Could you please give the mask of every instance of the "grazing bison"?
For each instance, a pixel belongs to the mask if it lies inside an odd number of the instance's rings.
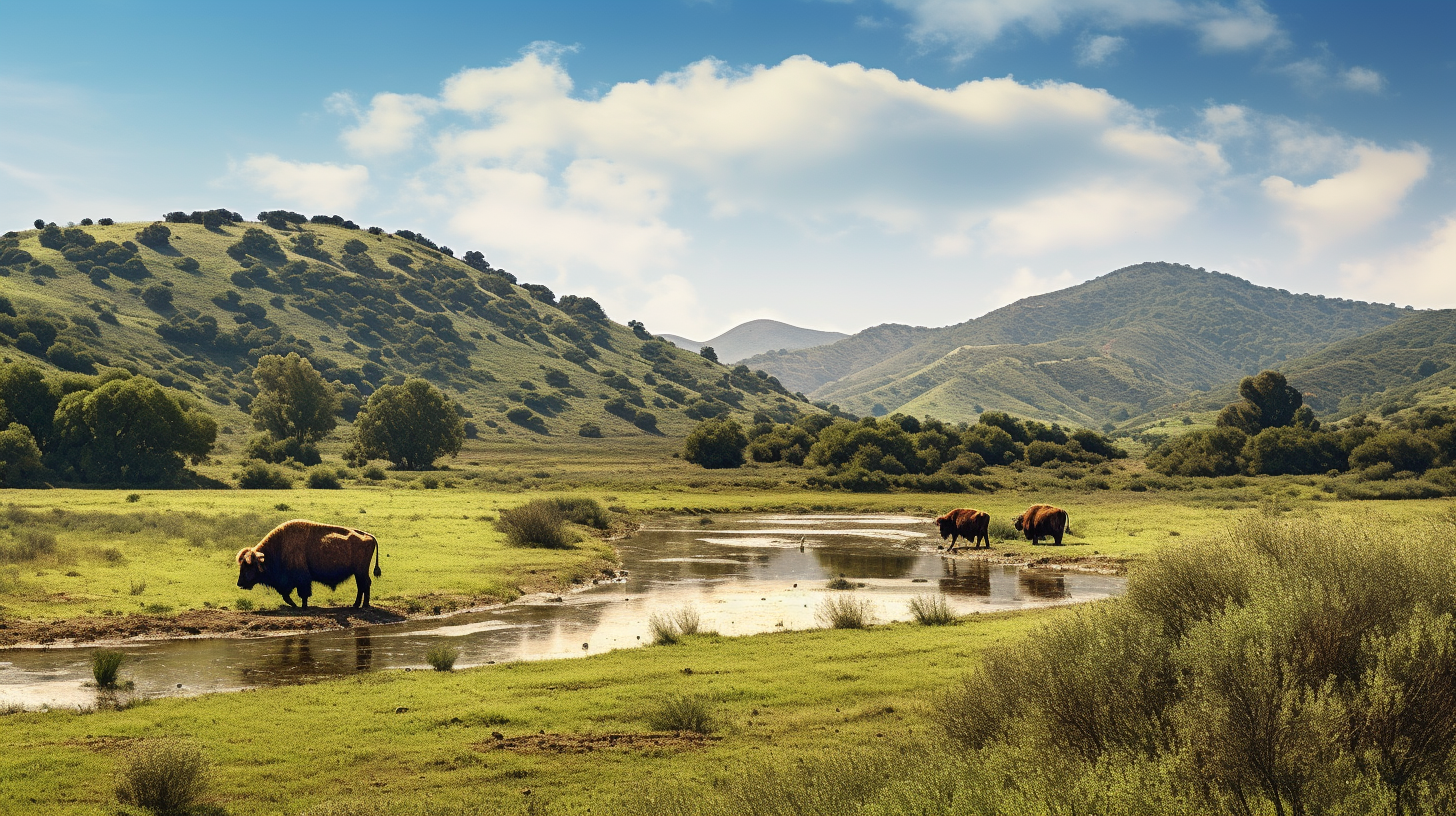
[[[984,542],[986,547],[989,548],[988,528],[990,516],[986,513],[974,509],[962,508],[951,511],[936,519],[942,539],[950,538],[951,542],[950,551],[954,551],[957,546],[957,536],[969,539],[974,549],[979,547],[978,542]]]
[[[1056,545],[1061,545],[1063,536],[1070,533],[1067,511],[1048,505],[1033,505],[1015,519],[1015,528],[1024,533],[1025,537],[1035,545],[1039,544],[1039,540],[1044,537],[1052,537]]]
[[[278,525],[254,547],[241,549],[236,559],[240,568],[238,587],[247,590],[260,583],[276,589],[289,606],[296,606],[290,595],[296,589],[305,609],[312,592],[311,587],[314,582],[326,584],[332,589],[351,576],[355,578],[357,591],[354,607],[369,607],[371,582],[368,565],[372,556],[375,562],[373,576],[380,576],[377,541],[374,536],[364,531],[303,520],[291,520]]]

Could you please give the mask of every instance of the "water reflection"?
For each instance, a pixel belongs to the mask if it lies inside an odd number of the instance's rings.
[[[123,678],[135,680],[135,695],[151,697],[294,683],[377,670],[425,666],[425,652],[444,639],[460,650],[459,667],[514,660],[567,657],[637,646],[651,639],[647,622],[650,614],[691,603],[698,609],[704,627],[728,635],[817,627],[813,611],[827,596],[826,581],[840,575],[861,584],[883,620],[908,620],[907,603],[919,594],[939,590],[957,614],[1097,599],[1122,592],[1121,578],[1028,570],[915,549],[934,540],[930,521],[903,517],[725,517],[709,531],[687,519],[675,528],[645,530],[618,545],[628,578],[602,583],[556,602],[520,604],[451,617],[257,639],[199,639],[127,645]],[[92,705],[96,694],[80,686],[89,676],[88,649],[0,650],[0,704]]]

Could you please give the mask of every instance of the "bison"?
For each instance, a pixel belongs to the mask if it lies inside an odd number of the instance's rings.
[[[1025,537],[1035,545],[1039,544],[1039,540],[1044,537],[1052,537],[1056,545],[1061,545],[1064,534],[1070,534],[1067,511],[1048,505],[1033,505],[1015,519],[1015,528],[1024,533]]]
[[[312,593],[311,586],[315,581],[335,588],[350,576],[355,577],[357,592],[353,607],[369,607],[371,583],[369,564],[372,556],[375,563],[373,573],[375,577],[381,576],[377,539],[371,534],[361,530],[298,519],[284,522],[272,530],[254,547],[241,549],[236,558],[239,568],[238,587],[248,590],[261,583],[278,591],[287,605],[296,606],[290,595],[296,589],[305,609]]]
[[[950,551],[954,551],[957,546],[957,536],[969,539],[974,549],[979,547],[978,542],[984,542],[989,549],[988,527],[990,516],[986,513],[974,509],[963,508],[955,509],[936,519],[942,539],[949,538],[951,542]]]

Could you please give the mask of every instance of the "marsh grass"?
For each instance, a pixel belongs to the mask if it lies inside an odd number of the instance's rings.
[[[651,729],[661,731],[686,731],[704,734],[710,734],[716,727],[716,720],[710,699],[704,696],[688,694],[671,694],[661,700],[647,712],[645,720]]]
[[[990,540],[1003,542],[1014,541],[1023,538],[1022,533],[1015,528],[1013,518],[998,518],[991,519],[988,525],[987,535]]]
[[[683,637],[699,634],[701,623],[700,616],[696,608],[689,603],[667,612],[655,612],[649,616],[649,625],[654,645],[669,645],[679,643]]]
[[[559,497],[550,500],[561,512],[564,518],[570,522],[598,529],[606,529],[610,523],[610,516],[606,508],[597,500],[585,497]]]
[[[927,593],[913,598],[908,602],[908,609],[919,624],[929,626],[938,626],[952,624],[956,619],[952,612],[944,595]]]
[[[864,583],[851,582],[843,576],[839,576],[827,582],[826,588],[833,590],[852,590],[858,588],[862,588],[866,586]]]
[[[501,511],[496,525],[506,536],[509,543],[514,546],[553,549],[569,548],[576,538],[566,524],[566,516],[552,500],[536,499],[517,507]]]
[[[831,596],[820,602],[815,611],[815,619],[822,627],[836,629],[863,629],[873,623],[873,604],[867,599],[851,593]]]
[[[91,653],[91,667],[94,680],[98,687],[104,689],[113,689],[117,687],[117,683],[119,670],[125,659],[125,653],[115,650],[99,649]]]
[[[55,554],[58,542],[56,536],[49,531],[30,529],[16,531],[11,541],[0,544],[0,563],[16,563],[33,561],[43,556]]]
[[[141,742],[125,754],[116,778],[115,793],[120,803],[143,808],[161,816],[171,816],[192,812],[206,792],[209,765],[198,745],[190,741],[176,739]]]
[[[436,671],[445,672],[451,671],[460,654],[459,649],[449,644],[441,643],[433,646],[426,653],[426,660]]]

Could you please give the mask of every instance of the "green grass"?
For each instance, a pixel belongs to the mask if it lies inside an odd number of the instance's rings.
[[[739,638],[691,637],[673,649],[629,649],[581,659],[503,664],[449,672],[385,672],[310,685],[151,702],[121,711],[20,713],[4,716],[5,750],[0,752],[0,812],[87,814],[110,812],[112,773],[124,761],[125,748],[141,738],[193,737],[212,766],[212,803],[232,815],[294,813],[327,803],[369,802],[378,797],[404,803],[490,801],[508,813],[523,805],[522,788],[556,812],[612,812],[612,804],[656,780],[677,775],[702,785],[741,762],[793,762],[793,757],[841,744],[928,734],[925,700],[969,669],[986,646],[1018,637],[1063,612],[984,615],[947,628],[900,624],[859,631],[806,631]],[[491,749],[493,730],[509,738],[538,734],[640,733],[651,729],[645,719],[665,700],[685,696],[709,701],[716,740],[697,750],[643,747],[576,754],[528,753]]]

